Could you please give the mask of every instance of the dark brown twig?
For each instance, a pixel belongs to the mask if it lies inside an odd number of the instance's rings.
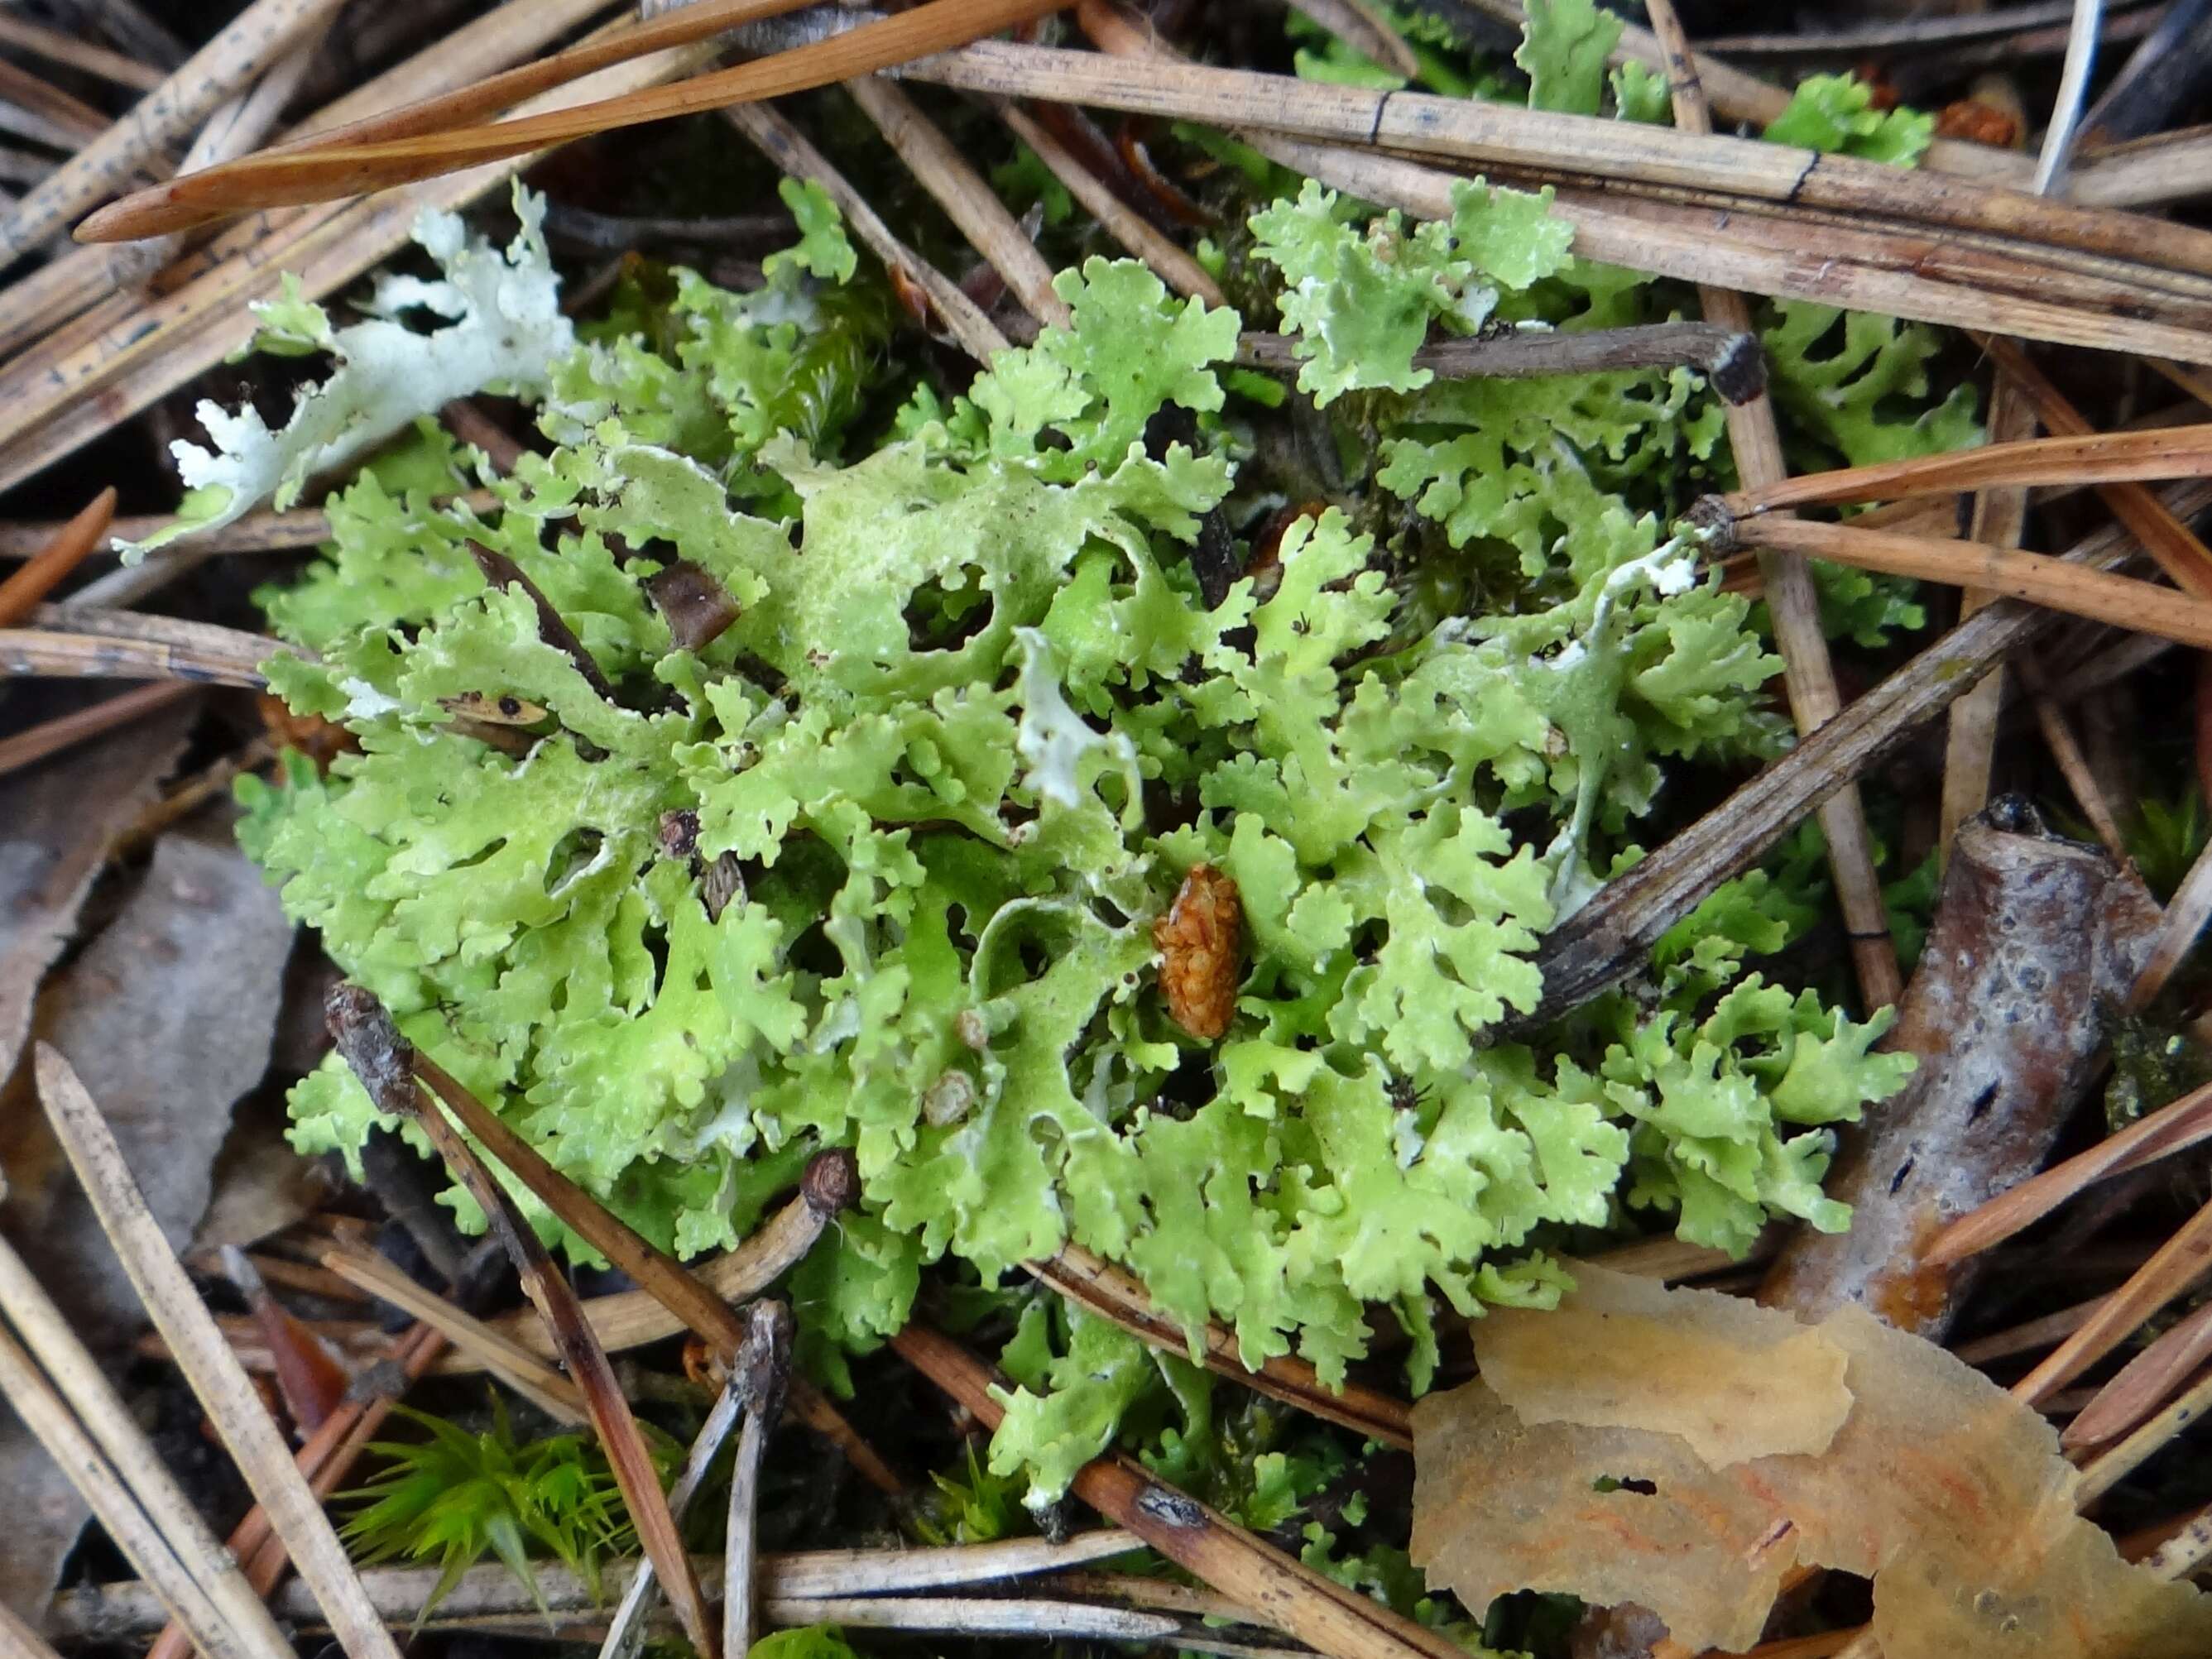
[[[762,1470],[769,1434],[780,1417],[789,1380],[793,1322],[789,1306],[778,1299],[762,1299],[746,1311],[747,1336],[732,1370],[732,1386],[738,1390],[745,1410],[735,1453],[727,1511],[724,1601],[723,1644],[726,1655],[750,1653],[759,1620],[757,1608],[758,1556],[757,1530]]]
[[[428,1055],[410,1048],[410,1060],[416,1073],[467,1130],[571,1228],[628,1273],[688,1328],[713,1345],[725,1365],[733,1363],[744,1340],[744,1326],[732,1310],[676,1260],[646,1240],[560,1172]],[[855,1468],[880,1489],[896,1495],[904,1486],[830,1402],[811,1387],[795,1378],[790,1394],[793,1408],[807,1425],[833,1440]],[[850,1154],[830,1153],[817,1158],[807,1172],[805,1201],[830,1214],[858,1195]]]
[[[485,1216],[520,1276],[523,1288],[553,1334],[572,1379],[579,1385],[645,1553],[652,1559],[688,1638],[708,1659],[717,1653],[704,1598],[648,1451],[605,1352],[581,1312],[573,1289],[520,1210],[472,1148],[422,1094],[413,1068],[413,1050],[379,1001],[355,986],[339,985],[331,992],[325,1006],[336,1045],[380,1110],[408,1118],[420,1127]]]
[[[1712,324],[1668,323],[1575,332],[1528,331],[1491,337],[1433,341],[1415,353],[1413,365],[1445,379],[1482,377],[1524,378],[1686,366],[1705,375],[1717,393],[1730,404],[1741,404],[1761,394],[1766,385],[1765,359],[1755,334]],[[1294,372],[1301,364],[1291,336],[1248,332],[1240,337],[1236,362],[1243,365]]]

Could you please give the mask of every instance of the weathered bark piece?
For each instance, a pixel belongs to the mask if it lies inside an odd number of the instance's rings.
[[[1759,1299],[1816,1320],[1851,1302],[1899,1329],[1939,1340],[1970,1285],[1976,1264],[1928,1265],[1922,1252],[1947,1224],[2039,1169],[2091,1078],[2104,1037],[2100,1006],[2118,1004],[2139,969],[2158,930],[2159,910],[2132,872],[2122,872],[2100,849],[2050,836],[2025,804],[2002,799],[1960,829],[1927,944],[1885,1047],[1917,1054],[1920,1070],[1846,1145],[1829,1183],[1829,1192],[1855,1206],[1850,1231],[1831,1236],[1801,1229],[1769,1273]]]

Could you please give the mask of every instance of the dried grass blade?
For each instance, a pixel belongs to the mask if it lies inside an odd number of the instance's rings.
[[[112,523],[118,494],[111,485],[59,529],[40,551],[0,584],[0,628],[12,628],[29,616],[45,596],[96,549]]]
[[[1922,1259],[1929,1267],[1947,1267],[2003,1243],[2097,1181],[2142,1167],[2212,1137],[2212,1084],[2188,1093],[2088,1150],[2031,1178],[1956,1220],[1930,1243]]]
[[[930,0],[912,10],[866,23],[842,34],[764,59],[576,108],[483,126],[369,143],[271,151],[173,181],[158,192],[140,192],[114,204],[78,228],[82,240],[122,240],[184,229],[230,215],[282,205],[309,204],[417,181],[612,130],[809,90],[953,47],[1059,9],[1053,0]]]
[[[1126,1459],[1113,1455],[1089,1462],[1076,1476],[1073,1488],[1081,1499],[1236,1602],[1334,1659],[1460,1659],[1461,1650],[1443,1637],[1398,1615],[1373,1600],[1338,1585]],[[949,1338],[911,1323],[891,1341],[896,1351],[988,1427],[995,1427],[1003,1415],[990,1370]]]
[[[2208,1204],[2173,1234],[2098,1310],[2013,1388],[2014,1395],[2032,1403],[2042,1401],[2069,1382],[2118,1345],[2132,1329],[2193,1285],[2212,1263],[2212,1204]]]
[[[291,1646],[240,1570],[237,1562],[214,1538],[199,1512],[183,1492],[97,1362],[13,1246],[0,1238],[0,1307],[152,1521],[244,1648],[288,1659]]]
[[[2009,485],[2067,485],[2195,477],[2212,473],[2212,422],[2142,431],[2072,434],[1989,445],[1966,451],[1832,471],[1735,493],[1723,499],[1740,517],[1788,507],[1894,500]]]
[[[13,1338],[0,1330],[0,1392],[33,1436],[60,1468],[139,1576],[155,1589],[172,1616],[189,1630],[207,1659],[271,1659],[289,1650],[280,1643],[276,1650],[247,1646],[215,1606],[196,1573],[182,1562],[167,1535],[144,1514],[115,1469],[106,1462],[59,1395]]]
[[[1201,1360],[1207,1368],[1273,1398],[1388,1444],[1411,1449],[1410,1408],[1404,1402],[1357,1383],[1347,1383],[1340,1393],[1328,1390],[1308,1364],[1285,1357],[1271,1358],[1255,1372],[1243,1364],[1234,1335],[1210,1321],[1203,1331]],[[1031,1275],[1091,1312],[1109,1319],[1154,1347],[1188,1358],[1189,1345],[1181,1324],[1158,1313],[1135,1278],[1081,1246],[1070,1243],[1052,1259],[1024,1264]]]
[[[576,1385],[501,1333],[415,1282],[383,1257],[360,1247],[341,1243],[321,1256],[324,1266],[346,1281],[437,1331],[455,1351],[470,1356],[558,1422],[579,1425],[589,1419],[585,1400]]]
[[[1991,544],[1918,537],[1768,514],[1737,521],[1735,534],[1745,545],[1794,551],[1864,568],[1994,592],[2065,613],[2204,648],[2212,648],[2212,602],[2141,580],[2060,562],[2049,556]]]
[[[350,1659],[398,1659],[395,1648],[367,1597],[334,1531],[267,1413],[164,1237],[125,1165],[98,1107],[60,1052],[42,1042],[37,1048],[35,1068],[40,1095],[50,1120],[129,1278],[301,1573],[331,1620],[334,1634]]]
[[[688,1639],[708,1659],[718,1653],[704,1599],[648,1450],[604,1350],[598,1343],[568,1281],[521,1212],[467,1141],[424,1094],[411,1068],[412,1050],[379,1002],[355,987],[340,985],[326,999],[326,1012],[337,1048],[380,1110],[407,1117],[422,1129],[463,1188],[479,1206],[520,1277],[524,1290],[554,1335],[571,1376],[578,1385],[646,1555],[653,1561]]]

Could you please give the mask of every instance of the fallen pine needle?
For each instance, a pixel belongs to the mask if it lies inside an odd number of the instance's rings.
[[[324,1266],[345,1281],[441,1333],[455,1352],[470,1357],[558,1422],[572,1425],[584,1423],[589,1417],[582,1395],[574,1383],[504,1334],[420,1285],[383,1257],[362,1247],[341,1243],[321,1256]]]
[[[126,197],[78,227],[77,236],[86,241],[125,240],[182,230],[219,218],[265,208],[313,204],[433,178],[598,133],[812,89],[963,45],[1058,9],[1054,0],[930,0],[915,9],[862,24],[845,33],[776,55],[655,88],[534,117],[371,143],[272,150],[172,180],[159,191]]]
[[[1110,1455],[1085,1464],[1072,1483],[1077,1497],[1206,1583],[1334,1659],[1402,1659],[1416,1654],[1432,1659],[1461,1659],[1461,1650],[1444,1638],[1316,1572],[1123,1457]],[[988,1427],[994,1428],[1004,1414],[990,1370],[951,1339],[911,1322],[891,1342],[896,1351]]]
[[[74,745],[129,723],[180,699],[196,695],[200,688],[185,680],[155,681],[0,738],[0,776],[27,767]]]
[[[246,1659],[256,1653],[268,1659],[289,1650],[281,1641],[275,1649],[246,1647],[228,1620],[215,1608],[196,1572],[184,1565],[167,1535],[143,1513],[119,1474],[100,1454],[62,1398],[11,1337],[0,1331],[0,1392],[27,1429],[62,1470],[131,1565],[161,1595],[173,1617],[183,1624],[208,1659]]]
[[[567,1224],[628,1273],[695,1333],[712,1345],[726,1365],[733,1362],[745,1340],[743,1322],[726,1301],[666,1252],[652,1244],[575,1184],[427,1054],[410,1049],[416,1076],[441,1100],[465,1129]],[[896,1495],[904,1489],[901,1480],[819,1391],[795,1378],[791,1389],[792,1407],[804,1421],[838,1445],[855,1468],[879,1489]],[[857,1176],[849,1154],[823,1154],[809,1165],[801,1196],[827,1217],[848,1205],[857,1194]]]
[[[1739,491],[1723,499],[1738,518],[1802,506],[1899,500],[1931,494],[1978,491],[1997,486],[2078,485],[2202,477],[2212,472],[2212,422],[2145,430],[2059,434],[1802,476],[1760,488]]]
[[[12,628],[30,616],[40,601],[81,562],[96,549],[112,520],[117,494],[111,485],[57,532],[44,547],[0,584],[0,629]]]
[[[1388,1444],[1411,1449],[1410,1407],[1404,1402],[1355,1382],[1334,1392],[1322,1384],[1309,1364],[1284,1357],[1271,1358],[1255,1371],[1243,1365],[1235,1338],[1221,1326],[1209,1322],[1202,1335],[1202,1361],[1208,1369],[1239,1382],[1264,1395]],[[1190,1345],[1180,1323],[1158,1312],[1135,1277],[1080,1246],[1070,1243],[1051,1259],[1025,1264],[1027,1272],[1092,1315],[1109,1319],[1157,1349],[1188,1357]]]
[[[1921,537],[1771,514],[1737,518],[1729,532],[1740,544],[1800,553],[1863,568],[1989,592],[2107,624],[2204,648],[2212,648],[2212,602],[2152,583],[1992,544]]]
[[[2127,1434],[2153,1413],[2212,1355],[2212,1303],[2202,1305],[2161,1334],[2125,1365],[2070,1422],[2062,1435],[2062,1443],[2071,1448],[2097,1445]]]
[[[2191,1286],[2212,1263],[2212,1204],[2207,1205],[2189,1219],[2075,1331],[2013,1388],[2015,1395],[2031,1403],[2041,1401],[2075,1379],[2114,1348],[2148,1318]]]
[[[726,1384],[690,1449],[684,1465],[667,1493],[671,1515],[681,1522],[744,1407],[735,1382]],[[599,1659],[624,1659],[637,1650],[644,1639],[646,1616],[651,1608],[656,1581],[653,1562],[646,1559],[633,1575],[615,1612],[600,1649]],[[726,1641],[725,1653],[732,1651]]]

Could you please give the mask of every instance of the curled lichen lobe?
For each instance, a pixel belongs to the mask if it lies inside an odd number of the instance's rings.
[[[1205,1041],[1216,1041],[1226,1032],[1235,1012],[1237,989],[1242,976],[1243,911],[1236,881],[1210,865],[1200,864],[1189,870],[1169,909],[1153,922],[1153,939],[1161,954],[1158,979],[1170,1015],[1187,1033]]]

